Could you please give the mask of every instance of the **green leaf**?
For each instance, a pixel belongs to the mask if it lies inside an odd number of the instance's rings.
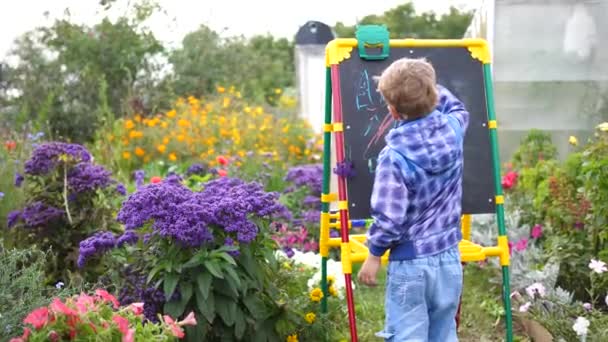
[[[215,304],[214,295],[210,295],[206,298],[201,292],[197,286],[195,289],[195,294],[197,307],[199,311],[205,318],[209,323],[213,322],[215,318]]]
[[[222,274],[221,270],[215,262],[207,260],[207,261],[204,262],[205,267],[216,277],[222,279],[224,278]]]
[[[271,315],[271,311],[267,308],[265,304],[259,297],[258,293],[251,293],[243,299],[243,302],[253,317],[257,320],[265,320]]]
[[[220,253],[219,256],[221,258],[228,262],[230,264],[234,266],[237,266],[237,264],[233,257],[230,255],[226,253]]]
[[[161,264],[162,265],[158,265],[151,270],[147,278],[146,284],[147,282],[147,284],[151,282],[152,280],[160,270],[164,268],[165,267]]]
[[[247,326],[245,317],[243,311],[239,308],[237,306],[235,314],[235,335],[240,341],[243,337]]]
[[[214,287],[215,291],[216,291],[226,296],[231,298],[235,301],[237,301],[239,297],[239,292],[238,290],[233,283],[225,279],[215,279],[213,287]]]
[[[236,302],[233,300],[222,295],[216,295],[217,307],[217,312],[227,326],[231,326],[235,324],[236,306]]]
[[[209,297],[209,295],[213,278],[211,274],[206,272],[200,272],[196,277],[196,282],[199,290],[205,300]]]
[[[164,293],[166,298],[171,298],[174,292],[178,282],[179,278],[179,274],[171,273],[167,273],[164,278],[163,285]]]
[[[183,301],[186,303],[190,300],[193,294],[193,287],[191,282],[182,282],[181,284],[180,282],[180,287],[181,301]]]
[[[196,267],[202,265],[204,260],[202,256],[198,254],[195,254],[190,260],[185,263],[184,263],[182,267],[185,269]]]
[[[242,285],[239,277],[235,271],[234,268],[227,266],[223,268],[225,270],[227,274],[229,279],[228,280],[230,284],[231,282],[229,281],[233,281],[237,288],[240,288]]]

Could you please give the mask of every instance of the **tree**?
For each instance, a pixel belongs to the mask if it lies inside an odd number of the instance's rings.
[[[391,38],[414,38],[441,39],[462,38],[472,18],[473,13],[469,11],[463,12],[451,6],[449,13],[441,15],[438,19],[436,14],[432,12],[426,12],[417,14],[413,4],[409,2],[408,3],[398,6],[385,12],[381,15],[368,15],[361,20],[358,24],[385,24],[390,32]],[[349,26],[339,22],[334,27],[335,32],[340,37],[355,37],[356,26]]]

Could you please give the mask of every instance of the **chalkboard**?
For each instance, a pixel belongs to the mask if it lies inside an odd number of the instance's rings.
[[[464,141],[463,214],[495,213],[495,198],[492,159],[484,85],[483,64],[472,56],[466,47],[434,47],[430,48],[412,47],[410,48],[391,48],[389,59],[377,61],[362,60],[354,49],[351,57],[341,62],[339,66],[340,87],[344,127],[345,151],[345,158],[353,163],[356,175],[346,181],[349,206],[349,214],[352,219],[361,219],[370,217],[370,200],[378,154],[385,145],[385,135],[395,125],[390,115],[373,79],[394,61],[403,57],[416,58],[426,57],[436,69],[438,83],[446,87],[463,102],[470,114],[470,122]]]

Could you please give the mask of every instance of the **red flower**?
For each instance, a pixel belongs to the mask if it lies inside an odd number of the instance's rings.
[[[62,313],[67,316],[77,316],[77,312],[66,305],[59,299],[57,298],[56,297],[50,305],[51,310],[55,312],[56,313]]]
[[[162,181],[162,178],[158,176],[153,176],[152,178],[151,176],[150,182],[154,184],[159,183]]]
[[[228,163],[228,159],[226,157],[222,156],[218,156],[216,159],[217,162],[221,165],[227,165]]]
[[[518,175],[517,173],[513,171],[509,171],[503,176],[502,181],[502,187],[505,189],[510,189],[515,186],[515,185],[517,181]]]
[[[119,331],[124,335],[128,334],[129,330],[129,323],[128,319],[118,315],[114,315],[112,319],[114,323],[118,326]]]
[[[46,307],[42,307],[32,311],[23,321],[24,324],[30,324],[37,330],[41,328],[46,325],[49,319],[49,312]]]
[[[53,330],[54,331],[49,332],[48,337],[51,342],[58,342],[60,340],[60,336],[57,332]]]
[[[228,174],[226,170],[220,169],[218,170],[217,171],[218,175],[221,177],[226,177]]]
[[[5,146],[6,150],[10,151],[15,149],[16,147],[16,142],[11,140],[7,141],[5,141]]]
[[[107,302],[111,302],[113,305],[115,309],[119,307],[120,304],[116,298],[105,290],[101,289],[97,289],[95,293],[99,297],[104,301]]]

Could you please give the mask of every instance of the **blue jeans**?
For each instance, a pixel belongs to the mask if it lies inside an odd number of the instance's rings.
[[[449,250],[433,256],[410,260],[389,262],[386,287],[385,308],[385,329],[376,335],[388,342],[458,342],[455,319],[462,290],[463,274],[460,255],[457,245]]]

